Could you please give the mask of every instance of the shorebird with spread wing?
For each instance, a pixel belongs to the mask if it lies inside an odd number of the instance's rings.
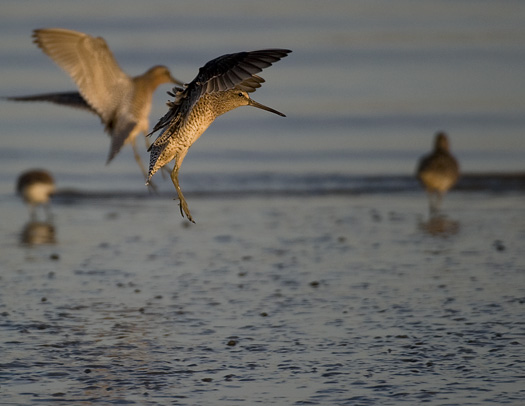
[[[178,179],[179,170],[188,150],[217,117],[241,106],[253,106],[279,115],[284,117],[284,114],[254,101],[248,94],[258,89],[265,80],[256,74],[288,55],[292,51],[285,49],[266,49],[264,50],[227,54],[211,60],[202,67],[194,80],[183,88],[174,88],[174,93],[170,93],[176,100],[168,102],[169,110],[154,127],[152,133],[163,130],[148,150],[150,154],[150,164],[147,182],[150,182],[152,176],[165,165],[174,159],[175,165],[170,175],[177,192],[180,203],[181,214],[194,222],[180,187]]]
[[[107,165],[126,143],[131,143],[135,158],[146,178],[147,173],[136,147],[135,139],[140,133],[147,134],[149,129],[149,116],[151,109],[153,93],[159,85],[167,83],[183,84],[172,76],[167,67],[158,65],[151,68],[141,75],[130,77],[121,69],[104,39],[100,37],[94,37],[81,32],[60,28],[36,29],[33,33],[34,42],[60,67],[69,74],[78,87],[78,91],[7,98],[14,101],[45,101],[89,111],[99,116],[111,138],[111,144],[107,161]]]

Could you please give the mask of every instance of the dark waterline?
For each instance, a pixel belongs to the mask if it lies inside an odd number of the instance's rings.
[[[292,175],[274,174],[255,174],[245,175],[234,174],[226,175],[222,174],[215,177],[211,175],[189,175],[187,180],[189,185],[189,195],[205,198],[212,197],[303,196],[384,194],[415,192],[421,191],[421,184],[412,176],[357,176],[333,174]],[[520,193],[525,193],[525,173],[479,173],[477,174],[463,174],[453,190],[468,192],[507,193],[515,192]],[[115,190],[111,191],[89,191],[78,189],[60,189],[55,196],[55,200],[63,202],[88,199],[152,199],[159,198],[164,199],[172,197],[173,192],[150,193],[138,191]]]

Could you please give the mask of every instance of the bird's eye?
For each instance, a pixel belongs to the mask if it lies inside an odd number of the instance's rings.
[[[240,92],[239,91],[238,96],[243,97],[244,96],[242,92]]]

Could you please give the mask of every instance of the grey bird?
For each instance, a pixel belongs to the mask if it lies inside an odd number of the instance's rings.
[[[32,219],[36,219],[36,208],[41,205],[45,208],[48,219],[52,218],[49,205],[51,195],[56,192],[55,182],[52,176],[48,171],[41,169],[33,169],[24,172],[18,177],[16,187],[17,193],[30,208],[30,215]]]
[[[149,172],[146,185],[158,170],[171,161],[175,161],[174,167],[171,173],[171,178],[179,197],[181,215],[194,222],[180,187],[178,179],[178,174],[185,156],[192,145],[217,117],[231,110],[241,106],[253,106],[285,117],[284,114],[254,101],[249,95],[262,85],[264,79],[255,75],[288,55],[292,51],[285,49],[266,49],[264,50],[227,54],[211,60],[202,67],[194,80],[183,88],[173,88],[174,93],[168,93],[176,99],[168,103],[169,111],[155,126],[151,134],[161,129],[162,131],[148,150],[150,154]]]
[[[455,185],[459,177],[459,164],[455,157],[451,154],[448,137],[444,132],[438,132],[435,136],[433,151],[429,154],[422,157],[417,168],[417,177],[422,185],[426,190],[428,195],[430,212],[435,213],[439,210],[442,199],[446,192]]]
[[[141,75],[130,77],[121,69],[104,39],[100,37],[94,37],[84,33],[61,28],[35,29],[33,33],[34,42],[60,67],[69,74],[78,87],[78,92],[51,93],[38,95],[7,98],[14,101],[45,101],[86,110],[98,115],[112,140],[106,165],[110,162],[125,144],[131,143],[135,158],[145,178],[147,173],[136,147],[135,139],[140,133],[147,134],[149,129],[149,116],[151,109],[153,93],[160,84],[168,83],[183,84],[172,76],[167,67],[158,65],[151,68]]]

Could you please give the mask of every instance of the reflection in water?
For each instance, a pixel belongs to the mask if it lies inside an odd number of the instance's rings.
[[[449,219],[446,215],[439,213],[435,214],[431,214],[427,221],[419,221],[418,228],[429,235],[436,236],[446,237],[454,235],[458,233],[460,228],[460,222],[455,220]]]
[[[56,237],[55,226],[50,222],[36,221],[30,220],[23,228],[20,234],[20,243],[24,245],[31,245],[54,244],[56,243]]]

